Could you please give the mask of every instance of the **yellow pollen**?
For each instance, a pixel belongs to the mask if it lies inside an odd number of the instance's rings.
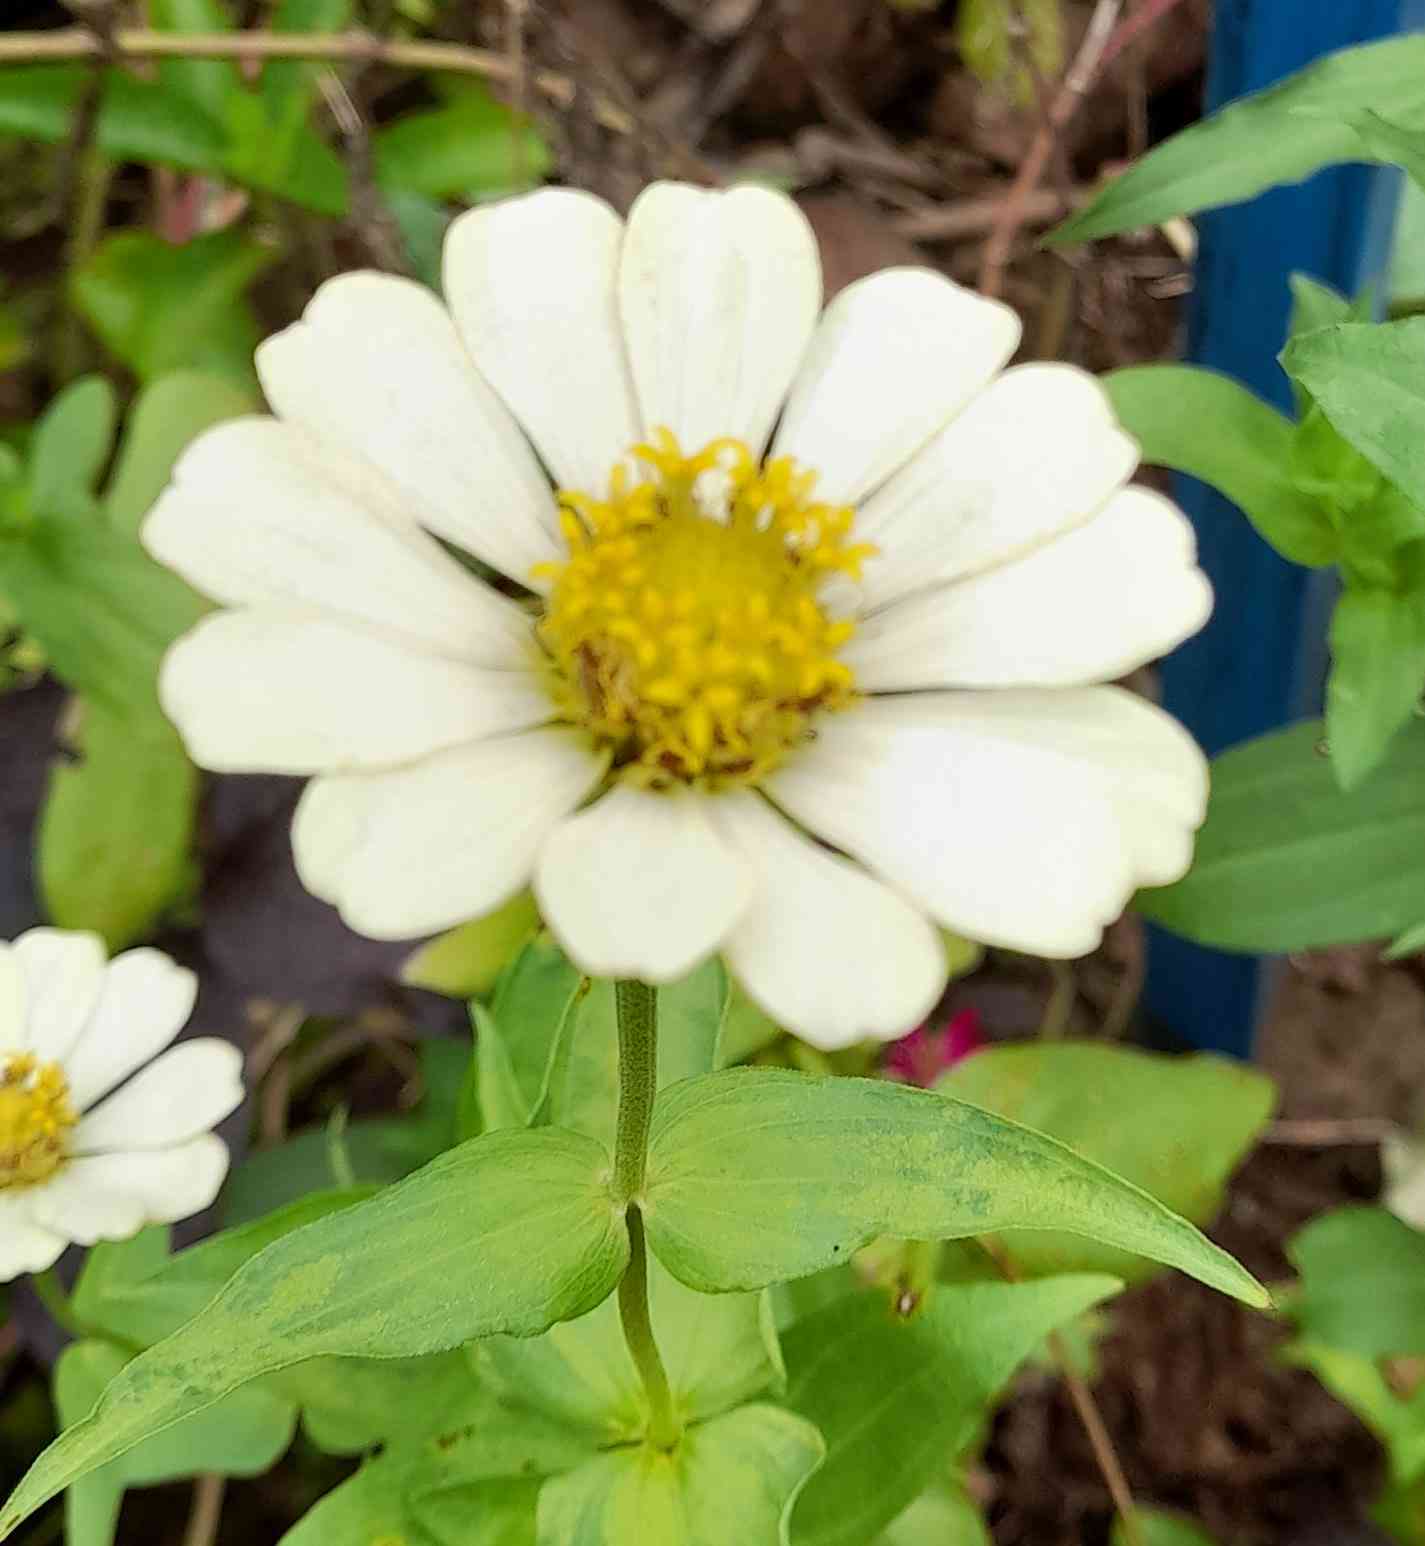
[[[814,715],[844,709],[856,700],[854,673],[838,656],[855,625],[826,611],[821,588],[836,574],[855,580],[874,547],[850,541],[855,509],[814,502],[815,475],[785,456],[760,463],[740,440],[721,439],[686,457],[672,434],[662,429],[632,453],[649,471],[637,482],[617,467],[606,502],[579,492],[561,491],[561,524],[570,556],[536,571],[552,583],[538,632],[549,662],[550,689],[563,716],[611,750],[615,776],[651,787],[689,781],[712,787],[756,783],[808,737]]]
[[[59,1064],[41,1064],[31,1054],[0,1054],[0,1189],[28,1186],[48,1179],[63,1163],[67,1154],[67,1138],[78,1119],[70,1104],[68,1086]]]

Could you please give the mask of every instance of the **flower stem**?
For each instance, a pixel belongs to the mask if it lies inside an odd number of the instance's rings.
[[[616,985],[619,1044],[620,1096],[616,1128],[614,1182],[617,1199],[625,1205],[631,1255],[618,1289],[620,1316],[630,1354],[643,1382],[650,1408],[649,1439],[658,1448],[672,1449],[683,1431],[652,1327],[649,1301],[647,1248],[639,1198],[645,1179],[648,1135],[657,1083],[657,990],[639,981],[620,980]]]
[[[74,1313],[70,1296],[60,1279],[55,1268],[51,1267],[31,1276],[31,1284],[46,1310],[58,1327],[76,1338],[81,1338],[86,1334]]]
[[[615,1146],[615,1186],[619,1201],[627,1203],[637,1198],[644,1184],[648,1135],[657,1084],[657,1012],[656,989],[637,980],[619,980],[616,985],[620,1089]]]

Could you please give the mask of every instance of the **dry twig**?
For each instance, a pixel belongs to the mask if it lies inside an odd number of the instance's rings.
[[[1058,137],[1069,124],[1097,74],[1110,43],[1124,0],[1098,0],[1084,39],[1037,134],[1005,200],[999,220],[987,240],[982,258],[979,287],[985,295],[995,297],[1001,293],[1006,265],[1016,235],[1023,223],[1022,209],[1041,181]]]
[[[252,31],[227,34],[178,34],[122,27],[112,34],[113,55],[122,59],[196,58],[231,59],[249,63],[275,59],[295,59],[475,75],[508,84],[515,78],[510,58],[492,51],[440,41],[387,39],[359,30],[337,33],[282,34]],[[104,46],[87,28],[74,28],[0,36],[0,66],[103,58]],[[581,90],[571,77],[546,70],[529,71],[530,84],[559,107],[570,107]],[[632,115],[606,97],[593,97],[593,114],[605,128],[630,135],[636,127]]]

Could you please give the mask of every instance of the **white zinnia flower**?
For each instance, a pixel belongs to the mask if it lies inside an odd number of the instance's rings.
[[[242,1101],[241,1059],[235,1048],[217,1039],[192,1039],[154,1059],[173,1041],[191,1013],[196,991],[194,975],[154,949],[133,949],[108,962],[98,936],[39,927],[0,947],[0,1281],[49,1268],[68,1244],[125,1239],[148,1224],[178,1221],[211,1204],[229,1167],[227,1148],[210,1130]]]
[[[936,923],[979,940],[1058,957],[1089,951],[1135,888],[1180,876],[1205,805],[1205,763],[1176,722],[1107,682],[1171,648],[1202,625],[1211,603],[1187,521],[1158,494],[1125,486],[1138,458],[1099,385],[1076,368],[1034,364],[999,374],[1020,337],[1015,315],[927,270],[889,269],[850,286],[824,313],[813,234],[792,200],[750,187],[719,193],[660,183],[639,197],[626,224],[596,197],[550,189],[463,215],[445,243],[447,309],[416,283],[366,272],[324,285],[301,321],[261,347],[256,364],[276,416],[222,425],[189,450],[143,532],[148,549],[226,606],[176,644],[162,672],[162,698],[197,761],[216,770],[315,774],[294,821],[300,875],[358,931],[379,938],[415,937],[492,910],[532,881],[547,924],[587,973],[671,981],[717,950],[767,1012],[824,1047],[906,1031],[932,1006],[945,976]],[[445,545],[470,553],[532,594],[523,603],[476,579]]]

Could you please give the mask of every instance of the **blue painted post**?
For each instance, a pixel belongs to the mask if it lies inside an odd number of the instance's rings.
[[[1191,361],[1227,372],[1288,412],[1292,407],[1289,382],[1274,360],[1285,338],[1290,303],[1287,277],[1299,270],[1351,294],[1384,274],[1399,191],[1398,173],[1359,165],[1327,169],[1299,186],[1275,189],[1243,205],[1203,215],[1188,346]],[[1193,731],[1210,754],[1320,709],[1326,658],[1324,628],[1330,578],[1287,564],[1268,547],[1234,506],[1196,480],[1181,478],[1175,492],[1197,529],[1202,563],[1216,589],[1217,607],[1207,628],[1163,663],[1164,704]],[[1335,50],[1425,25],[1425,0],[1217,0],[1205,111],[1262,88]],[[1196,1046],[1247,1056],[1269,973],[1261,960],[1204,949],[1155,929],[1151,935],[1145,1007],[1156,1022]]]

